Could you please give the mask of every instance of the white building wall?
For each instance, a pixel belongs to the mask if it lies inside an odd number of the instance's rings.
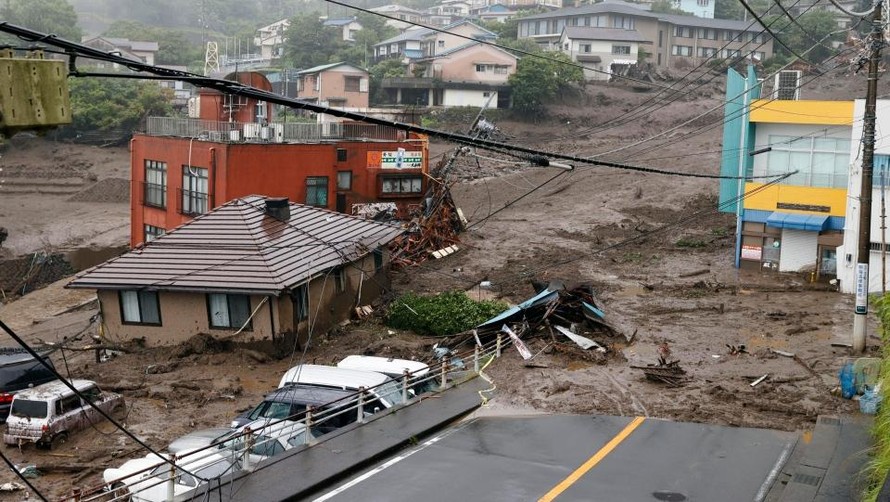
[[[856,265],[858,261],[858,250],[860,207],[859,200],[861,192],[861,169],[862,165],[861,148],[862,131],[864,112],[864,100],[856,99],[854,105],[854,119],[852,128],[851,169],[849,181],[843,245],[837,248],[838,265],[837,274],[841,291],[847,293],[855,293],[856,285]],[[878,100],[877,105],[876,139],[875,154],[890,155],[890,136],[879,133],[890,130],[890,100]],[[881,253],[874,251],[870,253],[869,274],[869,292],[873,293],[882,291]],[[872,190],[871,241],[875,243],[881,243],[881,220],[880,189]],[[890,190],[885,196],[890,204]],[[890,265],[886,274],[890,277]],[[886,239],[890,240],[890,230]]]
[[[496,91],[467,90],[451,89],[445,89],[443,95],[443,106],[449,107],[456,106],[464,106],[483,107],[489,100],[489,96],[485,96],[484,93],[489,92],[495,94],[491,98],[492,107],[496,107],[498,97]]]
[[[674,5],[684,11],[701,18],[714,18],[714,12],[716,0],[674,0]]]
[[[780,272],[797,272],[807,267],[815,267],[817,259],[818,232],[788,229],[782,229],[782,236],[779,269]]]

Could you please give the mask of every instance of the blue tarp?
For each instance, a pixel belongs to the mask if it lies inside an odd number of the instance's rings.
[[[504,321],[525,310],[540,305],[545,305],[558,298],[558,292],[545,289],[540,293],[518,305],[507,310],[487,321],[477,326],[477,329],[482,329],[493,326],[499,328]]]
[[[774,212],[766,220],[767,226],[799,230],[814,231],[821,231],[825,229],[829,217],[825,215],[795,214],[790,213]]]

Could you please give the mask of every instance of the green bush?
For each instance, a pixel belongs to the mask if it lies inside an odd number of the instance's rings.
[[[890,299],[890,295],[886,295],[874,302],[875,311],[880,323],[880,333],[883,343],[882,360],[879,372],[879,379],[883,401],[874,422],[872,433],[875,440],[874,456],[867,467],[868,473],[868,482],[866,492],[861,499],[868,502],[876,500],[885,479],[890,471],[890,342]]]
[[[397,299],[391,304],[386,320],[387,325],[394,328],[410,330],[422,335],[446,336],[468,330],[495,316],[508,308],[506,303],[495,301],[474,301],[461,291],[451,291],[432,296],[423,296],[412,293],[407,293]]]

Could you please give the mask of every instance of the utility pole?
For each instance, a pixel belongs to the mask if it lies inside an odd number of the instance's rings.
[[[873,192],[873,171],[875,140],[876,108],[878,71],[883,42],[882,9],[883,0],[876,0],[872,21],[872,31],[870,38],[868,76],[863,128],[863,154],[862,158],[858,250],[856,273],[856,294],[852,344],[853,354],[863,353],[866,346],[866,326],[868,307],[872,198]]]

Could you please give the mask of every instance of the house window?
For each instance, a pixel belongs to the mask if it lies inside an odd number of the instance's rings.
[[[697,5],[703,7],[707,7],[709,4],[709,0],[697,0]]]
[[[711,57],[716,55],[717,53],[717,49],[715,48],[703,47],[699,47],[698,50],[698,56],[701,57]]]
[[[161,320],[158,296],[157,292],[151,291],[124,290],[119,292],[119,296],[121,315],[121,320],[123,324],[139,324],[161,326]]]
[[[482,64],[476,64],[475,66],[476,68],[476,72],[485,72],[486,70],[486,65]]]
[[[181,201],[182,203],[181,214],[192,215],[202,214],[208,211],[208,169],[183,165],[183,184]]]
[[[771,150],[767,153],[766,168],[766,175],[784,174],[790,171],[799,171],[785,180],[783,184],[803,186],[842,188],[847,186],[850,157],[851,141],[847,138],[817,137],[802,137],[769,135],[769,146]]]
[[[163,208],[167,207],[166,206],[167,163],[151,160],[145,160],[145,178],[143,199],[145,205]]]
[[[612,54],[617,55],[629,55],[631,51],[631,47],[628,45],[612,45]]]
[[[634,21],[633,17],[616,15],[612,19],[612,28],[622,28],[628,30],[634,30]]]
[[[327,207],[328,203],[328,177],[306,177],[306,204],[321,207]]]
[[[422,177],[419,175],[415,176],[382,176],[382,186],[381,190],[382,194],[389,194],[393,195],[400,194],[420,194],[422,190]]]
[[[579,44],[579,51],[582,53],[590,53],[592,50],[592,44]]]
[[[488,91],[484,91],[483,93],[483,97],[486,98],[490,97],[491,93]]]
[[[674,36],[681,38],[693,38],[693,32],[692,28],[683,26],[674,26]]]
[[[258,124],[267,121],[268,116],[267,115],[267,107],[265,101],[257,101],[255,107],[255,120]]]
[[[338,268],[333,271],[333,278],[336,292],[341,293],[345,291],[345,272],[343,268]]]
[[[337,190],[351,190],[352,178],[352,171],[339,171],[337,174]]]
[[[165,230],[163,228],[145,224],[144,227],[144,242],[149,242],[165,234]]]
[[[445,41],[443,40],[438,40],[437,43],[437,47],[440,48],[444,48],[445,46]]]
[[[740,53],[740,51],[738,50],[726,49],[724,51],[724,58],[734,58],[739,57]]]
[[[764,41],[763,34],[761,33],[756,32],[752,32],[748,35],[750,36],[750,41],[754,43],[761,43]]]
[[[497,74],[507,74],[510,66],[496,65],[494,67],[494,73]]]
[[[347,159],[347,150],[343,148],[339,148],[336,150],[337,162],[345,162]]]
[[[734,41],[737,37],[738,39],[738,34],[735,32],[731,30],[725,30],[727,31],[723,31],[723,40],[726,41]]]
[[[240,329],[243,327],[248,330],[252,329],[250,321],[251,309],[249,296],[241,294],[208,294],[207,298],[208,312],[211,328],[223,328]]]
[[[295,320],[298,322],[309,318],[309,307],[308,286],[305,284],[299,286],[292,292],[292,296],[294,303],[294,310]]]
[[[344,86],[345,84],[345,92],[360,92],[360,87],[361,77],[353,76],[344,77],[345,81]]]
[[[698,38],[701,39],[713,40],[717,40],[717,31],[713,29],[701,28],[698,31]]]
[[[672,48],[672,55],[679,56],[692,56],[692,46],[681,46],[673,45]]]

